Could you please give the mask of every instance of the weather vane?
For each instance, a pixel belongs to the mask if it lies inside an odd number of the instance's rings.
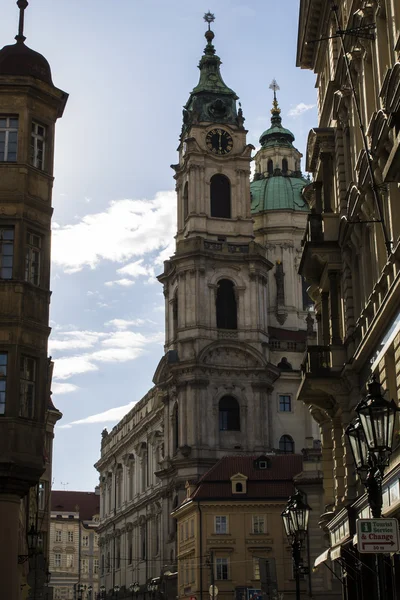
[[[209,11],[204,15],[204,21],[208,23],[208,30],[210,30],[210,25],[215,19],[215,15]]]
[[[279,90],[280,90],[280,88],[275,78],[274,78],[271,83],[269,87],[269,89],[272,89],[274,93],[274,100],[276,100],[276,91]]]

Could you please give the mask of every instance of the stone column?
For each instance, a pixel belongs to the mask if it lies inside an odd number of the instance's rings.
[[[0,494],[0,567],[1,597],[8,600],[20,600],[20,584],[18,572],[18,540],[19,522],[20,500],[19,494]]]
[[[323,180],[323,208],[325,213],[332,213],[332,193],[333,181],[332,158],[332,154],[329,152],[323,152],[320,156],[322,162]]]
[[[329,312],[329,296],[328,292],[321,292],[322,318],[322,339],[323,345],[329,345],[330,341],[330,335]]]
[[[322,205],[322,182],[318,181],[315,181],[313,185],[315,192],[315,210],[317,214],[321,214],[323,206]]]
[[[330,312],[331,332],[331,345],[337,345],[341,344],[340,326],[339,305],[339,274],[336,270],[329,273],[330,292],[329,295]]]

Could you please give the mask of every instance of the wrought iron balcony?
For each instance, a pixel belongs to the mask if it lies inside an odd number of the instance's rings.
[[[312,345],[307,348],[304,361],[302,365],[302,370],[304,375],[309,375],[317,377],[323,377],[329,375],[331,367],[331,352],[329,346]]]

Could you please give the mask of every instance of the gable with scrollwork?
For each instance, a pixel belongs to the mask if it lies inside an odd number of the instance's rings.
[[[265,362],[261,354],[241,343],[228,343],[216,342],[206,348],[199,357],[199,362],[210,366],[232,368],[245,368],[254,369],[265,368]]]

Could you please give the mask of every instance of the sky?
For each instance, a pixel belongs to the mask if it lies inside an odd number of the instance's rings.
[[[191,0],[31,0],[25,14],[26,44],[46,57],[51,66],[54,84],[70,95],[63,118],[57,121],[53,202],[51,333],[48,350],[55,363],[52,400],[64,416],[55,429],[52,489],[93,490],[99,476],[93,466],[100,456],[101,430],[111,429],[152,386],[152,377],[164,350],[164,297],[156,276],[162,272],[163,260],[173,253],[176,224],[176,202],[171,164],[176,163],[183,106],[198,81],[198,63],[205,46],[203,14],[209,10],[214,13],[214,46],[223,63],[221,69],[224,81],[240,96],[250,143],[257,147],[260,134],[269,127],[272,102],[271,81],[275,77],[281,89],[277,92],[284,126],[294,132],[296,146],[304,155],[308,132],[317,125],[315,75],[295,67],[299,0],[214,0],[206,3]],[[3,0],[0,27],[0,47],[13,42],[19,20],[15,0]]]

